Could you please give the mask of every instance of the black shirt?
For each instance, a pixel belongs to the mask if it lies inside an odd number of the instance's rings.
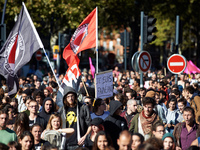
[[[35,146],[35,150],[40,150],[43,145],[47,146],[52,144],[49,143],[49,142],[42,139],[41,139],[39,143],[34,145]]]
[[[77,123],[78,119],[77,115],[77,111],[76,107],[72,108],[70,106],[67,110],[66,117],[66,127],[69,128],[73,128],[75,130],[72,136],[71,135],[67,142],[68,144],[68,145],[72,146],[73,145],[77,145],[78,142],[77,137]]]

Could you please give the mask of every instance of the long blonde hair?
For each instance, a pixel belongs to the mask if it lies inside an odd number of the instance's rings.
[[[61,117],[59,113],[55,113],[51,115],[47,125],[46,129],[50,130],[54,129],[52,127],[51,121],[55,118],[59,118],[60,120],[60,128],[62,125],[62,121]]]

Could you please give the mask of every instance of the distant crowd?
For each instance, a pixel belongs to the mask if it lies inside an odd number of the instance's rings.
[[[200,74],[178,74],[177,83],[175,81],[175,75],[170,74],[166,74],[161,70],[153,72],[149,70],[147,73],[143,73],[143,87],[140,86],[140,73],[133,71],[120,72],[117,66],[113,70],[113,96],[105,99],[95,98],[95,84],[90,70],[83,69],[78,92],[71,87],[66,87],[61,98],[58,84],[62,83],[64,75],[57,73],[56,69],[54,70],[56,77],[50,72],[43,72],[41,67],[36,71],[30,70],[27,77],[19,77],[19,89],[17,93],[14,97],[9,97],[6,80],[1,77],[0,100],[0,150],[82,150],[195,150],[200,148],[200,92],[199,88],[200,78]]]

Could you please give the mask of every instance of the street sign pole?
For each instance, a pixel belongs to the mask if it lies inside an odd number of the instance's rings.
[[[176,53],[179,54],[179,49],[178,51],[179,45],[179,17],[177,14],[176,19]],[[176,73],[175,78],[175,83],[177,86],[178,82],[178,76]]]
[[[141,43],[140,47],[141,49],[140,50],[142,53],[143,49],[143,42],[144,40],[143,37],[144,39],[143,34],[144,36],[143,32],[143,28],[144,24],[143,20],[144,16],[144,12],[142,10],[141,12],[141,18],[140,31],[141,40],[140,45]],[[139,71],[140,73],[140,86],[142,89],[143,85],[143,74],[141,70]]]

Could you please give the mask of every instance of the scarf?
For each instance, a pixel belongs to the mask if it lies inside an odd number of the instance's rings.
[[[145,135],[150,133],[151,131],[152,125],[154,121],[155,123],[155,120],[158,120],[157,114],[154,112],[153,113],[150,117],[146,117],[144,114],[144,111],[142,111],[139,115],[141,123],[142,128]]]

